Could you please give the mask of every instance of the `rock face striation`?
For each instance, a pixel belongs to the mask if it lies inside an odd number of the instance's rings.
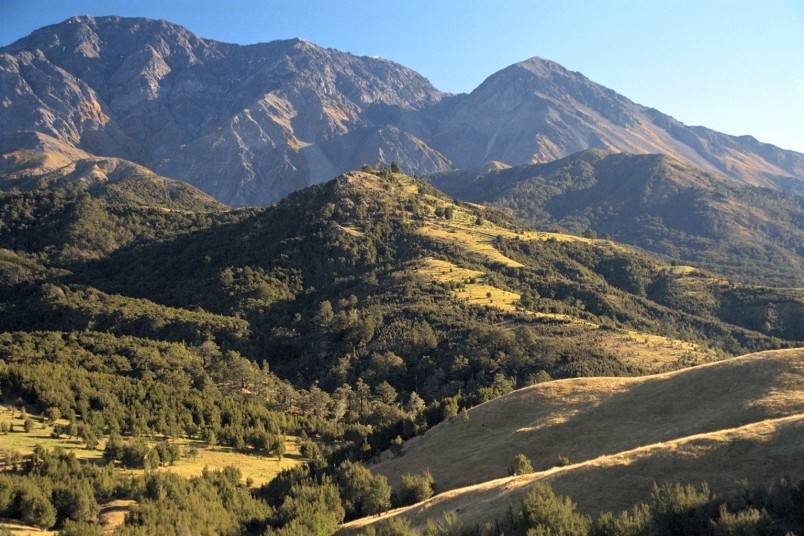
[[[398,162],[407,172],[423,175],[496,161],[509,165],[550,161],[590,147],[613,152],[663,153],[700,168],[719,172],[740,182],[796,192],[804,189],[804,155],[763,144],[750,137],[732,137],[699,127],[688,127],[663,114],[637,104],[552,62],[536,58],[509,67],[493,75],[469,95],[449,95],[436,90],[423,76],[393,62],[343,53],[298,39],[243,46],[207,40],[167,21],[113,17],[76,17],[38,31],[0,50],[0,134],[8,136],[18,131],[38,131],[91,154],[122,158],[149,167],[159,174],[185,180],[230,205],[270,204],[299,188],[326,180],[344,171],[366,164]]]

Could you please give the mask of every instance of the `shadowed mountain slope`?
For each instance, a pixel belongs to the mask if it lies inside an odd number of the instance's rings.
[[[103,199],[112,204],[123,206],[155,207],[166,210],[203,211],[224,210],[226,206],[198,189],[184,182],[157,175],[149,169],[129,161],[118,158],[98,157],[77,149],[42,133],[20,131],[0,138],[0,189],[33,190],[40,188],[82,188],[95,198]]]

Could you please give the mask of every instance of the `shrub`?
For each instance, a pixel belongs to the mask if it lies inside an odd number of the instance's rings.
[[[400,486],[399,492],[397,496],[397,504],[401,506],[413,504],[427,499],[433,496],[434,492],[434,478],[428,469],[423,472],[418,474],[407,474],[402,476]]]

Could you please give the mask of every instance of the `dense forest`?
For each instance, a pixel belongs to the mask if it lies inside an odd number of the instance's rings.
[[[22,458],[9,455],[0,482],[1,515],[68,534],[97,534],[97,505],[115,499],[136,500],[119,534],[199,534],[329,534],[341,522],[427,498],[437,485],[426,472],[406,476],[396,489],[361,464],[469,408],[520,387],[551,379],[595,375],[623,376],[661,372],[752,351],[799,346],[804,339],[802,291],[741,284],[606,240],[535,233],[504,212],[454,200],[394,167],[353,172],[294,194],[265,209],[200,210],[193,199],[183,208],[180,197],[163,207],[159,195],[129,203],[123,189],[112,196],[76,184],[0,193],[0,388],[6,406],[54,427],[56,437],[77,438],[88,448],[103,451],[104,465],[86,464],[65,451],[40,449]],[[307,463],[287,470],[263,486],[249,485],[234,468],[213,468],[191,479],[155,471],[182,456],[175,442],[184,438],[257,456],[282,457],[291,436]],[[642,362],[634,355],[666,345],[669,357]],[[501,534],[527,532],[514,510]],[[118,468],[146,469],[145,474],[127,474]],[[630,524],[655,522],[642,515]],[[706,515],[718,517],[713,505]]]

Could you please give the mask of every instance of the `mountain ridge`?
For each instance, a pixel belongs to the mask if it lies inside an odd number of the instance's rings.
[[[804,284],[804,233],[804,208],[800,196],[763,188],[725,182],[720,175],[694,168],[667,155],[608,153],[595,148],[549,163],[517,166],[509,169],[486,171],[454,171],[430,176],[434,185],[448,194],[471,202],[484,203],[511,210],[523,221],[542,229],[562,228],[577,234],[593,231],[656,253],[746,280],[761,280],[767,283],[797,286]]]
[[[0,50],[2,82],[14,96],[0,112],[5,133],[34,128],[96,155],[121,157],[153,169],[156,173],[188,181],[225,203],[237,205],[269,204],[299,188],[326,180],[350,169],[396,161],[410,173],[424,175],[495,160],[510,165],[550,161],[590,147],[619,152],[662,152],[708,171],[717,171],[733,181],[791,191],[804,190],[804,156],[746,137],[732,137],[701,127],[688,127],[670,117],[645,107],[549,60],[533,58],[496,72],[469,94],[452,95],[438,91],[423,76],[391,61],[348,54],[297,39],[247,45],[237,45],[204,39],[169,21],[115,17],[75,17],[63,23],[42,28]]]

